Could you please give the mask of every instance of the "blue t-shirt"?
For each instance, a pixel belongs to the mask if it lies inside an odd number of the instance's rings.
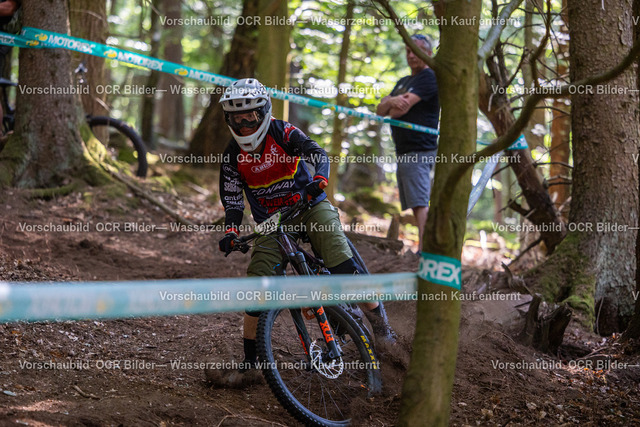
[[[399,120],[417,124],[436,129],[438,128],[440,108],[436,78],[433,69],[425,68],[416,75],[403,77],[396,85],[391,93],[394,97],[409,92],[413,93],[421,98],[406,114],[398,118]],[[392,136],[396,146],[396,154],[401,155],[413,151],[429,151],[437,148],[437,135],[433,135],[408,129],[391,126]]]

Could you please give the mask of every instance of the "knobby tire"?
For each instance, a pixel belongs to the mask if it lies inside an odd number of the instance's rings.
[[[137,154],[138,167],[136,173],[137,177],[145,177],[148,171],[147,150],[143,140],[135,130],[124,121],[119,120],[104,116],[89,116],[87,119],[89,125],[92,129],[97,126],[105,126],[113,128],[125,136],[129,140],[131,141]]]

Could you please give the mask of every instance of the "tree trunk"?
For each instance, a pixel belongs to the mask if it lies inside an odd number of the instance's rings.
[[[288,0],[259,0],[259,15],[263,24],[258,27],[258,33],[255,77],[265,86],[279,90],[286,91],[288,79],[288,58],[291,43],[290,39],[291,27],[288,23]],[[272,99],[273,110],[272,115],[278,119],[287,120],[288,115],[286,102],[280,100]]]
[[[554,99],[553,104],[554,109],[552,112],[553,118],[551,126],[551,136],[549,193],[559,213],[564,217],[568,218],[569,207],[567,203],[570,195],[570,188],[568,179],[570,175],[570,169],[563,165],[569,165],[570,151],[570,134],[571,128],[569,99]],[[558,39],[558,59],[556,71],[560,77],[565,76],[568,71],[567,63],[569,52],[568,40],[563,37]],[[566,8],[566,0],[562,2],[564,12],[561,16],[566,23],[561,28],[562,34],[568,38],[568,30]]]
[[[455,290],[419,279],[419,298],[417,311],[416,328],[410,367],[404,382],[399,425],[406,426],[422,425],[431,426],[448,426],[451,394],[453,386],[460,315],[460,301],[453,297]],[[442,111],[438,155],[447,158],[455,154],[469,154],[475,151],[478,92],[478,71],[477,62],[478,26],[481,7],[481,0],[440,2],[447,24],[442,25],[440,31],[441,48],[435,58],[435,68]],[[466,223],[466,213],[471,185],[471,168],[467,169],[453,188],[445,188],[446,181],[459,165],[450,163],[439,163],[435,171],[435,178],[430,210],[424,235],[423,252],[460,259]],[[444,292],[451,297],[444,301],[429,301],[428,295]],[[462,26],[453,24],[453,16],[471,24]]]
[[[623,336],[624,341],[632,339],[637,340],[640,338],[640,233],[638,233],[636,240],[636,251],[635,292],[633,295],[635,307],[634,314]],[[640,16],[640,0],[634,0],[633,5],[633,16],[636,17]],[[636,21],[634,27],[634,39],[636,40],[640,39],[640,22]],[[640,66],[636,66],[636,84],[638,89],[640,89]],[[640,176],[640,161],[636,160],[636,165]]]
[[[108,27],[106,15],[106,2],[87,0],[70,0],[70,22],[71,34],[76,37],[104,44],[107,37]],[[109,115],[105,100],[106,100],[106,93],[97,94],[96,87],[105,84],[104,66],[105,62],[104,58],[91,55],[86,55],[74,52],[72,64],[74,70],[82,60],[88,68],[86,76],[90,93],[81,95],[82,107],[87,114],[100,115]]]
[[[503,193],[506,189],[502,177],[507,171],[497,171],[492,178],[492,182],[497,183],[497,187],[492,185],[493,191],[492,189],[494,200],[494,213],[493,217],[496,224],[503,224]]]
[[[332,202],[335,203],[334,195],[336,194],[338,179],[338,170],[340,163],[335,160],[341,157],[342,148],[344,120],[340,118],[340,113],[335,112],[334,116],[330,150],[329,151],[330,158],[334,159],[330,164],[330,178],[329,183],[325,191]],[[339,58],[338,74],[336,84],[338,91],[336,98],[336,104],[340,106],[345,106],[347,99],[346,93],[340,91],[341,86],[346,79],[348,54],[349,54],[350,39],[352,27],[351,22],[353,18],[354,9],[354,5],[353,1],[348,1],[345,19],[346,21]]]
[[[92,183],[104,182],[106,178],[89,155],[80,133],[79,128],[88,129],[81,111],[79,96],[72,94],[31,94],[18,91],[16,103],[17,108],[14,134],[10,138],[0,156],[0,184],[27,188],[65,186],[73,178],[84,179]],[[72,67],[70,51],[63,49],[20,49],[19,57],[20,65],[19,82],[21,86],[35,88],[41,87],[68,88],[74,87],[71,71]],[[23,3],[23,25],[65,34],[69,33],[69,16],[66,2],[55,2],[48,0],[35,0]]]
[[[158,124],[160,135],[173,140],[181,140],[184,138],[185,124],[185,117],[183,97],[181,91],[183,86],[181,79],[174,75],[162,73],[160,77],[159,86],[159,90],[162,95],[159,101],[159,114],[160,120]],[[162,5],[163,12],[167,18],[163,29],[164,59],[170,62],[178,63],[182,63],[182,47],[181,43],[183,35],[183,31],[182,26],[177,25],[173,26],[167,25],[168,22],[178,22],[174,19],[180,19],[181,15],[181,2],[177,2],[169,0],[163,0]]]
[[[111,0],[110,10],[109,14],[111,15],[109,16],[114,16],[118,13],[115,12],[119,9],[118,8],[119,5],[117,0]]]
[[[566,230],[555,209],[547,191],[543,185],[541,177],[534,167],[529,149],[507,151],[509,162],[519,184],[526,203],[518,204],[510,201],[509,207],[527,217],[530,222],[539,228],[548,253],[552,253],[565,236]],[[491,55],[486,62],[489,74],[481,70],[479,105],[480,109],[491,122],[498,136],[502,136],[513,124],[515,120],[508,95],[507,86],[509,82],[509,76],[506,68],[502,44],[498,42]],[[526,7],[527,12],[526,17],[525,35],[526,43],[532,44],[532,33],[529,29],[532,22],[532,3],[527,0]],[[523,72],[525,83],[531,85],[533,78],[529,69],[525,65]],[[527,139],[528,144],[532,142]]]
[[[190,153],[199,156],[209,156],[223,153],[228,143],[232,137],[224,120],[223,111],[218,102],[222,94],[222,90],[217,93],[211,95],[209,107],[208,105],[190,143]],[[246,19],[243,24],[236,27],[229,51],[225,56],[220,74],[235,78],[245,78],[253,76],[256,68],[256,49],[258,34],[257,27],[254,23],[258,20],[248,20],[253,25],[248,25]],[[258,9],[258,0],[244,0],[242,16],[256,16]]]
[[[572,121],[574,148],[574,163],[571,212],[569,218],[572,223],[610,224],[636,227],[638,218],[638,175],[633,158],[637,156],[640,133],[638,121],[638,94],[626,91],[624,95],[574,95]],[[604,71],[623,57],[633,43],[632,1],[610,4],[603,10],[599,4],[569,0],[571,77],[573,81]],[[578,251],[588,260],[595,278],[595,303],[604,302],[603,309],[620,318],[598,318],[599,332],[606,335],[620,330],[621,324],[632,312],[632,295],[635,267],[634,249],[637,232],[632,230],[621,232],[600,232],[596,230],[574,233],[578,241]],[[631,68],[623,74],[603,87],[637,87],[636,76]],[[606,305],[613,305],[613,310],[607,309]]]
[[[566,301],[586,314],[589,322],[596,321],[596,331],[604,336],[619,331],[625,326],[633,311],[632,296],[636,258],[634,254],[636,231],[627,228],[637,226],[638,214],[638,169],[634,162],[637,155],[640,132],[638,121],[638,95],[627,90],[616,95],[596,94],[597,88],[606,89],[637,87],[634,69],[629,69],[614,80],[593,88],[594,93],[576,93],[572,99],[572,122],[574,170],[569,219],[570,232],[554,254],[541,268],[540,284],[548,297]],[[599,2],[585,2],[578,0],[568,0],[570,46],[570,77],[574,81],[603,72],[619,62],[625,56],[633,42],[633,30],[631,1],[608,3],[603,10]],[[627,227],[624,231],[605,227]]]
[[[157,89],[160,76],[160,72],[155,70],[151,70],[148,76],[142,101],[141,114],[141,136],[149,148],[155,148],[156,144],[155,141],[154,122],[156,106],[155,89]],[[158,57],[161,39],[159,21],[159,13],[161,2],[160,0],[153,0],[150,6],[150,26],[149,33],[151,50],[150,48],[149,56],[154,57]]]
[[[546,119],[546,110],[543,108],[538,108],[533,114],[529,123],[523,132],[530,148],[540,147],[544,147],[544,136],[532,130],[538,125],[545,127]],[[525,49],[530,52],[534,52],[537,46],[534,40],[534,28],[533,24],[534,4],[534,0],[525,0],[524,42]],[[532,76],[530,67],[525,65],[521,70],[525,87],[532,87]],[[542,107],[546,106],[544,100],[537,106]],[[545,58],[541,57],[539,61],[544,62]],[[541,66],[540,70],[545,70]]]
[[[542,230],[540,234],[547,248],[548,252],[552,252],[565,236],[566,230],[555,209],[547,191],[543,186],[538,174],[533,165],[529,149],[513,150],[507,152],[510,165],[515,174],[529,207],[531,207],[531,211],[525,211],[522,207],[514,203],[509,206],[515,210],[526,215],[528,220]],[[495,87],[505,87],[505,82],[499,77],[507,74],[499,71],[500,65],[495,63],[491,57],[487,62],[491,76],[481,72],[480,79],[480,90],[479,105],[480,109],[491,122],[498,136],[503,135],[513,124],[515,120],[506,91],[491,90]]]
[[[296,127],[301,129],[303,132],[308,133],[308,129],[310,124],[308,117],[305,113],[305,109],[309,108],[295,103],[290,103],[288,115],[290,122],[295,124]],[[290,87],[293,93],[301,93],[305,85],[298,83],[298,77],[302,69],[299,63],[295,63],[294,61],[290,61],[289,68],[289,75],[291,76]]]

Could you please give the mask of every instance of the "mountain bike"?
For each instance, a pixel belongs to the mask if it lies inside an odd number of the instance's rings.
[[[299,421],[307,425],[320,426],[344,426],[350,423],[350,409],[358,399],[364,399],[380,393],[382,384],[379,362],[372,344],[371,335],[362,320],[362,311],[354,304],[341,304],[336,306],[278,309],[262,312],[258,321],[256,341],[260,365],[268,385],[282,406]],[[322,260],[312,247],[313,255],[302,248],[298,241],[306,241],[304,233],[290,234],[284,231],[283,223],[310,208],[310,201],[301,199],[283,214],[277,213],[257,226],[254,233],[234,240],[232,249],[246,253],[250,248],[250,243],[262,236],[277,241],[282,260],[275,273],[285,276],[289,270],[295,275],[310,276],[329,274]],[[363,261],[352,243],[348,241],[357,263],[368,273]]]
[[[104,132],[106,138],[99,139],[113,159],[128,162],[133,162],[137,165],[135,173],[138,177],[145,177],[148,171],[147,150],[144,142],[135,130],[124,121],[104,116],[95,116],[88,114],[86,119],[92,131],[96,131],[101,127],[107,127],[109,132]],[[2,120],[2,130],[4,135],[14,130],[15,120],[15,109],[9,104],[7,94],[7,88],[17,86],[17,84],[7,79],[0,78],[0,89],[2,92],[4,114]],[[84,75],[88,70],[82,62],[75,71],[79,84],[85,83]],[[133,156],[126,154],[132,152],[130,146],[136,154]],[[100,132],[94,132],[94,134],[100,134]]]

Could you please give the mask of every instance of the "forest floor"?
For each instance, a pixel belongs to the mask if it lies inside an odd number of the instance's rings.
[[[0,324],[0,425],[63,426],[144,425],[260,426],[296,424],[264,384],[241,390],[211,387],[200,369],[173,369],[167,361],[197,362],[229,360],[241,355],[241,313],[216,314],[101,321],[74,321]],[[243,277],[249,258],[238,253],[226,258],[216,249],[219,233],[95,231],[98,223],[166,224],[175,221],[157,208],[122,189],[115,192],[108,188],[93,189],[48,201],[29,199],[19,190],[0,193],[0,281],[71,281]],[[451,406],[451,425],[638,425],[640,421],[640,358],[624,354],[615,338],[600,338],[572,322],[567,330],[565,345],[601,354],[595,360],[613,360],[608,369],[589,369],[566,350],[562,358],[544,354],[519,344],[491,312],[504,309],[500,302],[464,301],[456,375]],[[387,426],[396,424],[404,369],[400,363],[385,363],[383,358],[384,394],[361,405],[354,417],[354,425]],[[355,242],[372,273],[416,271],[419,262],[413,253],[399,254],[377,248],[370,243]],[[190,218],[204,224],[222,216],[221,208],[199,188],[189,195],[162,197]],[[400,337],[397,358],[409,356],[416,313],[415,302],[389,302],[388,307],[391,322]],[[79,223],[91,223],[90,232],[26,232],[24,225]],[[475,248],[465,248],[465,290],[477,289],[481,275],[471,262],[479,257]],[[36,369],[37,363],[60,362],[83,361],[83,369]],[[109,369],[109,362],[121,362],[121,369]],[[149,370],[150,363],[168,365]],[[495,268],[499,269],[499,255],[493,257]],[[124,369],[125,360],[138,365]]]

